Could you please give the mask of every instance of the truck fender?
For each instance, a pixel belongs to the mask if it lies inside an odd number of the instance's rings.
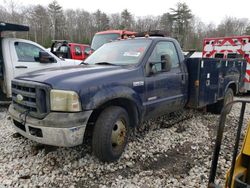
[[[93,110],[110,101],[116,99],[127,99],[131,101],[136,105],[139,115],[142,114],[143,110],[142,100],[141,99],[139,95],[132,89],[128,87],[124,86],[118,86],[114,87],[108,87],[104,88],[99,91],[92,97],[87,100],[88,101],[83,102],[83,109]]]
[[[228,88],[234,89],[233,90],[236,95],[238,92],[238,84],[233,81],[229,81],[231,82],[228,82],[225,88],[223,95],[225,94]]]

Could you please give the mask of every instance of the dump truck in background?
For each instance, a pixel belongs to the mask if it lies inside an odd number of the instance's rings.
[[[27,40],[16,38],[1,37],[0,40],[0,98],[1,104],[7,101],[11,100],[12,93],[11,90],[11,80],[15,77],[25,73],[46,68],[53,67],[57,67],[75,65],[82,63],[78,60],[67,60],[61,59],[56,56],[52,53],[47,51],[45,48],[38,44],[29,40]],[[0,22],[0,33],[10,31],[29,31],[29,27],[21,25]]]

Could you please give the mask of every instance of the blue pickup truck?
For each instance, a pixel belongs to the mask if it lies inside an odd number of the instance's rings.
[[[12,103],[9,108],[15,130],[23,136],[40,143],[49,145],[70,147],[82,144],[87,129],[92,131],[92,144],[93,152],[100,160],[109,162],[117,160],[123,152],[127,143],[130,129],[139,126],[144,120],[186,108],[207,108],[216,113],[220,112],[225,104],[234,99],[233,95],[238,93],[243,86],[243,78],[246,67],[246,61],[238,59],[226,59],[184,58],[181,48],[175,39],[164,37],[141,37],[137,38],[117,41],[105,44],[91,55],[82,65],[69,67],[43,70],[25,74],[16,78],[12,82]]]

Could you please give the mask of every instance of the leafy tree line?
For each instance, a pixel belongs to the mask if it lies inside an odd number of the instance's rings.
[[[121,13],[107,14],[98,9],[96,12],[92,13],[82,9],[72,10],[74,9],[63,9],[61,5],[56,1],[52,1],[47,7],[40,5],[26,6],[22,6],[15,3],[14,0],[7,0],[4,5],[0,5],[0,21],[23,24],[30,26],[30,31],[26,33],[14,33],[14,36],[25,38],[37,42],[46,47],[49,47],[53,39],[62,39],[69,40],[73,42],[84,43],[90,43],[92,38],[96,32],[109,29],[125,29],[139,32],[160,29],[166,31],[169,36],[176,38],[184,49],[191,49],[189,48],[200,50],[202,46],[202,39],[206,37],[212,37],[236,35],[250,34],[250,20],[246,18],[225,17],[218,26],[212,24],[204,24],[199,18],[194,15],[186,3],[178,3],[164,14],[157,16],[152,16],[136,17],[125,8]]]

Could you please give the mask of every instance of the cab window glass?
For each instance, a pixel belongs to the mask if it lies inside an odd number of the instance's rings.
[[[85,49],[85,53],[90,53],[91,49],[90,47],[86,47]]]
[[[216,53],[214,57],[217,58],[224,58],[224,54],[220,53]]]
[[[97,50],[90,56],[87,58],[85,62],[89,64],[94,64],[102,62],[106,62],[110,64],[125,66],[126,65],[135,65],[141,62],[141,60],[144,56],[145,52],[146,52],[148,47],[150,46],[151,40],[139,39],[135,39],[137,40],[128,40],[116,41],[104,44],[104,45]]]
[[[78,56],[82,55],[81,51],[81,47],[80,46],[76,46],[74,47],[75,49],[75,55],[79,55]]]
[[[61,45],[58,51],[62,53],[68,53],[68,46],[63,45],[62,47]]]
[[[16,54],[17,52],[18,61],[23,62],[37,62],[36,59],[38,59],[39,55],[39,52],[43,52],[45,51],[40,48],[32,44],[21,42],[15,42],[15,46]]]
[[[242,54],[232,53],[228,53],[227,56],[227,58],[234,58],[232,59],[239,58],[243,58],[243,55]]]
[[[172,63],[172,68],[178,67],[179,65],[179,61],[178,57],[177,52],[173,43],[171,42],[165,41],[161,41],[163,42],[158,42],[155,47],[149,59],[149,62],[161,62],[161,60],[162,56],[167,55],[169,55]],[[160,67],[163,66],[159,63],[155,65],[155,69],[158,71],[161,71],[162,68]]]

